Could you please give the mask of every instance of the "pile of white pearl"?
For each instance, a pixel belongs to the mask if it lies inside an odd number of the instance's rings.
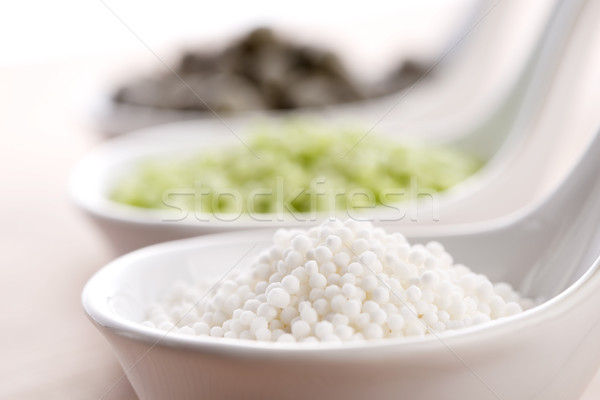
[[[145,325],[163,330],[188,334],[262,341],[299,342],[368,340],[394,337],[421,336],[483,323],[520,312],[531,304],[530,300],[522,298],[506,283],[492,284],[486,276],[474,273],[464,265],[454,264],[453,259],[438,242],[410,245],[400,233],[389,234],[367,222],[333,220],[308,230],[279,230],[274,236],[274,245],[260,254],[256,262],[233,276],[225,279],[208,294],[202,295],[200,287],[179,282],[168,297],[150,307]]]

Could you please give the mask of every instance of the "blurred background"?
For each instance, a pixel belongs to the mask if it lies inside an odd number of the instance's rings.
[[[157,1],[101,1],[90,3],[62,0],[50,4],[38,1],[26,1],[3,5],[1,20],[3,38],[3,52],[0,61],[10,64],[19,63],[44,62],[75,56],[114,56],[118,54],[129,56],[145,52],[136,35],[157,52],[188,44],[209,43],[263,25],[300,29],[304,38],[310,41],[317,39],[320,44],[340,44],[339,51],[350,54],[354,48],[363,55],[353,54],[354,61],[371,63],[370,67],[377,68],[392,46],[399,52],[427,56],[433,55],[455,30],[465,24],[477,0],[426,0],[419,3],[400,1],[393,4],[383,1],[344,4],[314,1],[284,5],[271,1],[256,1],[249,4],[233,1],[225,1],[211,4],[186,1],[161,2]],[[136,34],[128,32],[124,24]]]
[[[434,130],[427,128],[428,115],[438,115],[450,132],[467,123],[461,113],[498,105],[494,99],[511,83],[552,11],[552,2],[534,2],[520,6],[518,1],[449,0],[344,2],[303,1],[292,4],[272,1],[237,2],[147,1],[53,1],[27,0],[0,4],[0,316],[0,377],[0,399],[136,399],[109,347],[85,317],[80,305],[80,292],[87,279],[114,256],[108,242],[72,204],[65,187],[73,167],[86,153],[109,136],[147,125],[136,116],[115,106],[115,96],[123,86],[147,76],[170,75],[169,69],[180,69],[185,51],[216,51],[235,42],[256,27],[269,27],[285,38],[336,53],[352,80],[381,89],[381,81],[399,71],[407,80],[397,84],[399,91],[419,82],[415,95],[407,96],[408,126],[423,126],[423,136]],[[581,142],[576,138],[555,143],[551,149],[565,158],[556,158],[537,188],[542,192],[564,173]],[[600,377],[596,377],[583,399],[596,399],[600,394]],[[456,76],[472,76],[471,84],[458,86]],[[493,67],[488,64],[491,45],[498,49]],[[369,121],[375,121],[386,113],[376,108]],[[434,110],[452,102],[459,112],[445,106],[443,114]],[[460,101],[452,95],[459,91],[465,91]],[[472,126],[485,127],[473,116]],[[515,197],[514,206],[525,200]],[[420,106],[410,107],[411,99]],[[463,51],[467,47],[480,50]]]

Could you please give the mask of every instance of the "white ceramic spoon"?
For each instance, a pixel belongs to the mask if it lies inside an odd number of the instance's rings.
[[[600,273],[600,230],[597,225],[600,208],[600,182],[596,174],[600,163],[600,133],[587,146],[587,151],[561,185],[541,202],[499,223],[461,230],[452,229],[434,236],[410,238],[413,242],[432,239],[441,241],[460,262],[467,263],[473,270],[488,274],[493,280],[505,279],[521,287],[525,294],[549,299],[540,305],[517,315],[468,328],[420,338],[403,338],[364,342],[307,344],[267,343],[166,333],[143,326],[145,305],[161,296],[178,279],[195,281],[212,279],[238,263],[250,262],[241,256],[268,244],[271,231],[249,231],[206,236],[152,246],[121,257],[98,272],[87,284],[83,293],[83,305],[91,319],[110,342],[140,399],[330,399],[397,399],[426,400],[449,399],[474,400],[577,400],[600,363]]]
[[[553,2],[551,12],[537,42],[526,61],[521,72],[506,96],[503,103],[479,126],[468,133],[451,139],[452,146],[492,158],[508,140],[517,141],[523,134],[523,126],[527,125],[544,105],[543,99],[553,83],[557,68],[561,63],[566,52],[565,48],[570,41],[570,37],[587,0],[557,0]],[[507,148],[514,143],[507,143]]]
[[[228,216],[221,218],[205,216],[178,221],[179,217],[166,216],[163,210],[144,210],[117,204],[108,200],[106,194],[118,170],[129,167],[138,158],[150,155],[163,156],[168,153],[213,146],[229,142],[237,143],[228,126],[235,132],[244,132],[249,128],[245,119],[231,119],[226,127],[219,121],[191,121],[157,127],[110,141],[94,151],[80,163],[74,172],[71,182],[71,191],[76,202],[89,213],[102,229],[120,254],[142,246],[163,241],[222,231],[264,227],[301,225],[305,222],[288,215],[279,218],[274,215],[261,215],[256,218]],[[492,161],[477,174],[440,195],[439,205],[445,219],[452,213],[444,211],[449,205],[460,208],[460,204],[491,184],[515,161],[513,155],[526,146],[519,146],[530,131],[524,126],[536,116],[536,110],[540,105],[557,63],[564,52],[562,44],[576,18],[581,1],[562,2],[554,0],[554,12],[546,30],[547,35],[538,44],[538,51],[530,57],[529,67],[523,75],[532,79],[529,85],[520,85],[510,106],[522,105],[518,121],[510,131],[505,127],[509,119],[504,112],[497,112],[505,118],[497,127],[484,134],[478,133],[460,137],[456,143],[486,158],[497,152]],[[396,221],[400,219],[407,225],[416,225],[393,209],[381,207],[373,211],[373,219],[385,221]],[[411,212],[418,208],[411,204],[400,204],[399,209]],[[499,153],[498,148],[507,135],[511,138]],[[432,220],[418,221],[418,225],[436,225]],[[522,91],[528,94],[521,103]],[[303,215],[304,221],[311,218]]]

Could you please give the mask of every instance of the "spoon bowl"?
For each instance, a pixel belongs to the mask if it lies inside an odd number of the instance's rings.
[[[414,400],[442,398],[449,393],[466,400],[479,400],[503,398],[525,398],[575,400],[593,375],[600,356],[600,346],[595,339],[600,332],[598,304],[600,297],[600,274],[592,272],[560,295],[545,303],[515,316],[458,331],[445,333],[439,337],[388,339],[370,342],[334,344],[328,343],[305,344],[266,343],[168,333],[143,326],[145,305],[167,292],[176,280],[185,279],[190,282],[217,276],[240,260],[249,249],[267,245],[270,232],[253,232],[213,235],[152,246],[127,255],[101,270],[86,287],[83,297],[84,306],[90,317],[112,346],[140,399],[219,399],[236,398],[287,399],[302,398],[397,399],[399,393]],[[241,262],[246,263],[252,258],[249,253]]]
[[[206,234],[242,229],[308,226],[324,218],[335,216],[344,219],[360,213],[342,209],[313,213],[245,213],[237,214],[197,213],[193,210],[148,209],[119,203],[110,198],[109,194],[123,171],[131,170],[147,159],[177,159],[182,156],[191,155],[229,145],[242,146],[228,130],[233,130],[242,142],[248,142],[247,135],[248,128],[244,120],[231,120],[226,126],[217,121],[187,121],[152,128],[109,140],[101,145],[85,157],[72,173],[70,184],[70,192],[77,205],[85,211],[106,234],[117,253],[121,254],[154,243]],[[484,186],[505,167],[509,160],[499,159],[485,165],[471,176],[443,192],[435,194],[440,203],[455,203]],[[370,219],[386,221],[401,221],[410,210],[419,208],[419,203],[413,200],[407,200],[391,207],[380,206],[368,209]],[[391,133],[378,135],[385,141],[412,144],[398,138]],[[316,120],[321,125],[335,129],[341,126],[348,126],[348,120],[341,124]],[[422,199],[420,203],[431,209],[430,196]],[[473,155],[478,158],[484,157],[483,153]],[[270,121],[274,126],[281,121]],[[432,212],[431,221],[435,218]]]

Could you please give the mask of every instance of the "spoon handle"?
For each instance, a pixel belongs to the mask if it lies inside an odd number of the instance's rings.
[[[553,78],[559,65],[562,61],[569,38],[577,23],[578,18],[587,0],[553,0],[549,14],[540,31],[532,48],[505,98],[495,112],[478,128],[452,142],[453,147],[461,148],[486,157],[494,157],[501,160],[506,158],[506,153],[513,153],[515,147],[520,145],[530,129],[530,125],[535,122],[542,106],[544,97],[553,83]]]
[[[521,290],[527,293],[536,292],[551,297],[557,294],[580,277],[593,262],[600,252],[597,240],[600,218],[600,128],[589,142],[583,155],[561,183],[537,205],[531,213],[517,224],[516,228],[526,230],[533,226],[539,226],[552,234],[547,243],[548,251],[532,267],[522,283]]]

